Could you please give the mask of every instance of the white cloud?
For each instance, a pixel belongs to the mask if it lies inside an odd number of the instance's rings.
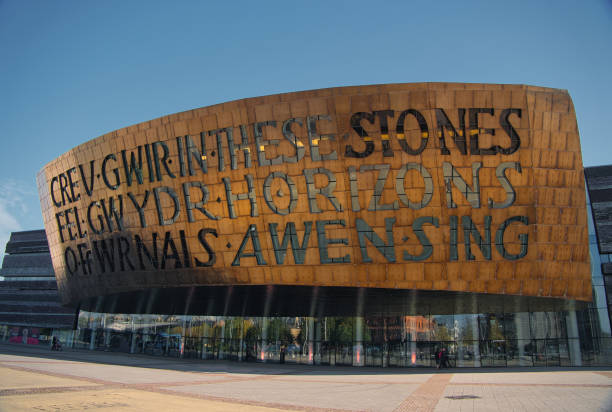
[[[29,204],[36,196],[32,183],[25,184],[11,179],[4,179],[0,184],[0,261],[3,260],[6,244],[10,237],[11,232],[22,230],[23,227],[21,223],[28,214],[30,209]]]
[[[0,200],[0,248],[1,254],[3,259],[5,248],[10,236],[11,232],[21,230],[21,226],[18,221],[16,217],[11,214],[7,209],[1,198]]]

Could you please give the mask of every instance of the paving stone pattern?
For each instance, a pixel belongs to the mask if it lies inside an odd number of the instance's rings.
[[[113,353],[71,351],[51,354],[42,348],[31,348],[14,345],[0,345],[0,411],[61,411],[106,409],[116,411],[166,410],[251,411],[441,411],[612,411],[612,369],[573,369],[537,371],[487,369],[483,370],[421,369],[395,371],[375,368],[334,368],[270,364],[241,364],[222,362],[183,361]]]

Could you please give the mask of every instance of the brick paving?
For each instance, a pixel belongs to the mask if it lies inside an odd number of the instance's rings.
[[[431,369],[396,369],[325,367],[297,365],[260,364],[172,359],[125,354],[81,351],[50,352],[45,348],[0,344],[0,411],[60,411],[105,409],[123,411],[165,410],[172,411],[199,409],[210,411],[276,411],[280,410],[323,411],[492,411],[612,411],[612,368],[574,369],[449,369],[442,371]]]
[[[394,410],[394,412],[406,412],[413,411],[418,412],[433,411],[452,376],[452,374],[446,373],[441,375],[434,375],[421,385]]]

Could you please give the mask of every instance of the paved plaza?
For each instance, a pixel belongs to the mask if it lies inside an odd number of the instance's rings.
[[[331,367],[182,360],[126,354],[80,351],[49,352],[48,348],[0,344],[0,411],[76,411],[105,409],[116,411],[179,411],[183,410],[236,411],[454,411],[612,411],[612,369],[454,369],[438,371],[434,369],[391,369]]]

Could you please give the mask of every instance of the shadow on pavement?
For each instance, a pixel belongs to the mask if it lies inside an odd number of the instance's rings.
[[[421,367],[409,368],[353,367],[339,366],[242,362],[218,360],[183,359],[117,352],[113,352],[65,349],[61,352],[51,351],[49,347],[18,344],[0,343],[0,361],[2,355],[23,356],[51,360],[79,362],[88,362],[102,364],[191,372],[258,374],[295,375],[379,375],[456,373],[497,373],[520,372],[551,372],[574,371],[611,371],[612,367],[519,367],[497,368],[459,368],[441,369]]]

